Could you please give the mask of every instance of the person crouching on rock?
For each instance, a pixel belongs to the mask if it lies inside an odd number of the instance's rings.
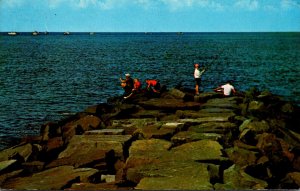
[[[134,85],[133,89],[132,89],[130,94],[129,95],[124,97],[124,99],[128,99],[129,98],[135,94],[141,92],[141,85],[142,87],[140,80],[136,78],[135,80],[134,78]]]
[[[213,90],[216,92],[223,92],[223,95],[226,96],[231,96],[231,95],[236,93],[236,92],[235,88],[231,85],[231,81],[229,81],[224,85],[220,86]]]
[[[146,79],[146,83],[147,85],[146,89],[147,91],[152,93],[159,94],[161,89],[160,83],[159,80],[150,79]]]
[[[133,79],[129,76],[131,75],[127,73],[126,75],[125,73],[125,80],[121,78],[120,79],[121,83],[121,87],[124,89],[124,93],[123,95],[124,97],[130,95],[134,85]]]

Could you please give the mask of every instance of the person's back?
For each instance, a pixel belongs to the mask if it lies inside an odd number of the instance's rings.
[[[235,90],[233,86],[229,83],[226,84],[220,87],[223,88],[223,93],[225,96],[229,96],[233,93],[231,92],[235,93]]]
[[[160,89],[160,85],[159,80],[149,79],[146,80],[147,85],[147,89],[148,91],[151,90],[156,93],[159,93]]]

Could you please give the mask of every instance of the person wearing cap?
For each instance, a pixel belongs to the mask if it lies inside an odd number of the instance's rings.
[[[134,84],[133,79],[129,76],[131,75],[127,73],[126,75],[125,73],[125,80],[124,80],[121,78],[120,77],[121,85],[123,88],[125,92],[124,91],[124,96],[128,96],[131,92],[134,86]]]
[[[216,92],[221,92],[219,91],[223,92],[223,95],[226,96],[230,96],[233,94],[231,93],[236,93],[236,92],[235,88],[231,85],[231,81],[228,81],[226,84],[219,87],[213,90]]]
[[[204,72],[205,72],[205,67],[204,69],[200,71],[199,66],[199,64],[197,63],[195,64],[194,65],[194,69],[195,67],[194,71],[195,87],[195,94],[198,95],[199,95],[199,87],[201,83],[201,77]]]

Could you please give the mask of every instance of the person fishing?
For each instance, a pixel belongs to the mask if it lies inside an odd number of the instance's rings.
[[[151,79],[147,79],[145,80],[147,85],[146,89],[148,92],[159,93],[160,93],[160,90],[161,88],[159,80]]]
[[[213,90],[216,92],[222,92],[224,96],[231,96],[231,95],[236,93],[236,91],[234,87],[232,86],[231,81],[226,81],[228,82],[224,85],[218,87]]]
[[[132,90],[130,94],[129,95],[124,97],[124,99],[128,99],[129,98],[135,94],[141,92],[141,89],[142,85],[139,79],[137,78],[135,78],[134,81],[134,85]]]
[[[125,79],[120,78],[121,83],[121,87],[124,89],[124,93],[123,96],[127,96],[130,95],[131,92],[134,86],[134,83],[132,78],[131,78],[129,73],[128,73],[126,74],[125,75]]]
[[[205,67],[204,69],[200,71],[199,66],[198,62],[197,64],[196,62],[194,65],[194,71],[195,87],[195,94],[198,95],[199,95],[199,88],[201,84],[201,78],[202,74],[206,71]]]

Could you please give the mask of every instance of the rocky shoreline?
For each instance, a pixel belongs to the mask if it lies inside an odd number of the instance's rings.
[[[195,97],[190,89],[178,87],[166,91],[156,98],[140,95],[121,103],[120,98],[112,98],[105,103],[89,107],[84,111],[56,122],[51,122],[41,126],[40,136],[23,138],[21,143],[0,152],[0,189],[61,190],[106,190],[153,189],[208,190],[215,189],[220,190],[227,189],[300,189],[300,110],[298,106],[283,100],[267,91],[261,93],[254,88],[229,98],[213,92],[205,92]]]

